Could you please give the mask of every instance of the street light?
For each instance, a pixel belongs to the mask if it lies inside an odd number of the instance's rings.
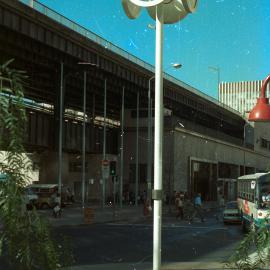
[[[82,142],[82,210],[84,210],[85,206],[85,167],[86,151],[85,147],[86,143],[86,127],[85,123],[86,119],[86,88],[87,76],[87,72],[88,71],[84,70],[83,90],[83,123]],[[89,66],[98,67],[98,65],[93,63],[87,62],[79,62],[77,63],[78,65]]]
[[[152,170],[152,166],[151,149],[152,143],[151,139],[152,137],[151,133],[152,129],[151,120],[152,116],[151,99],[151,82],[155,77],[155,75],[153,75],[148,81],[148,142],[147,149],[148,147],[147,156],[147,200],[151,201],[151,186]],[[182,64],[175,62],[177,63],[171,63],[171,65],[169,67],[176,69],[178,69],[182,67]]]
[[[247,174],[246,173],[246,152],[245,154],[246,148],[245,150],[246,146],[246,128],[249,124],[247,121],[244,125],[244,130],[243,134],[244,140],[243,144],[244,150],[244,164],[243,168],[244,167],[243,169],[244,173],[243,175]]]
[[[213,72],[216,72],[217,74],[217,81],[218,85],[217,90],[218,90],[218,94],[219,96],[219,91],[220,77],[220,67],[216,66],[210,66],[207,68]]]
[[[259,122],[263,122],[270,121],[270,110],[269,99],[265,97],[266,95],[266,87],[270,80],[270,73],[264,80],[261,89],[260,97],[258,98],[257,99],[257,103],[251,111],[249,115],[249,121]]]
[[[153,228],[153,270],[160,270],[161,260],[161,229],[162,207],[162,190],[163,148],[163,76],[162,72],[163,30],[163,24],[168,24],[177,22],[190,13],[194,12],[197,6],[198,0],[173,0],[168,2],[165,0],[122,0],[122,4],[126,14],[130,19],[134,19],[138,17],[140,13],[141,7],[146,7],[149,14],[156,22],[156,42],[155,65],[155,130],[154,153],[154,184],[153,197],[154,201]]]

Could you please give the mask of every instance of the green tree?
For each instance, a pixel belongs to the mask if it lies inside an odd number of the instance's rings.
[[[270,258],[270,238],[269,229],[267,226],[267,218],[265,224],[265,225],[261,227],[257,230],[252,228],[240,243],[232,255],[224,265],[230,269],[249,270],[266,269],[270,268],[262,268],[268,266],[269,266]]]
[[[61,257],[66,254],[62,247],[52,240],[52,233],[46,220],[42,219],[35,210],[31,211],[27,211],[25,204],[25,197],[23,191],[23,187],[27,185],[28,181],[26,173],[29,168],[30,164],[25,161],[23,142],[25,134],[26,114],[25,110],[23,86],[27,77],[25,73],[11,68],[12,60],[0,65],[0,150],[5,150],[5,155],[4,160],[0,162],[0,172],[7,176],[7,180],[1,182],[0,197],[0,217],[3,228],[1,231],[0,246],[0,255],[10,264],[12,269],[37,269],[56,270],[61,268]]]

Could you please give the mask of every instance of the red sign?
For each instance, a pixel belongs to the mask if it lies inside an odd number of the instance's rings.
[[[101,168],[102,172],[102,178],[104,179],[108,179],[109,177],[109,164],[110,164],[108,160],[102,160],[102,164]]]
[[[107,160],[102,160],[102,166],[109,166],[109,161]]]
[[[248,201],[246,200],[244,200],[244,211],[247,215],[248,214],[250,213],[250,209],[248,203]]]

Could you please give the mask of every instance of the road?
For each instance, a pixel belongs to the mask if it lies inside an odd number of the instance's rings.
[[[152,224],[146,222],[137,224],[121,223],[96,224],[85,226],[67,226],[55,228],[58,234],[62,234],[69,237],[72,245],[76,261],[75,265],[117,263],[129,263],[152,262]],[[234,247],[243,237],[240,226],[236,225],[224,225],[220,222],[212,220],[201,223],[188,224],[187,222],[177,222],[164,224],[162,232],[162,262],[210,261],[223,261],[231,254]]]

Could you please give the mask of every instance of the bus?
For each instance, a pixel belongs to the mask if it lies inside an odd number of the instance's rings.
[[[242,176],[238,178],[237,183],[237,197],[238,207],[241,215],[243,232],[247,232],[251,230],[255,230],[269,223],[270,221],[270,172],[266,173],[258,173],[247,175]]]
[[[46,209],[53,208],[55,204],[55,197],[58,192],[58,184],[31,184],[26,187],[27,190],[30,191],[38,196],[37,204],[37,208],[42,209]],[[61,203],[62,207],[66,206],[67,204],[67,198],[66,191],[65,193],[66,188],[62,187],[61,198]]]

